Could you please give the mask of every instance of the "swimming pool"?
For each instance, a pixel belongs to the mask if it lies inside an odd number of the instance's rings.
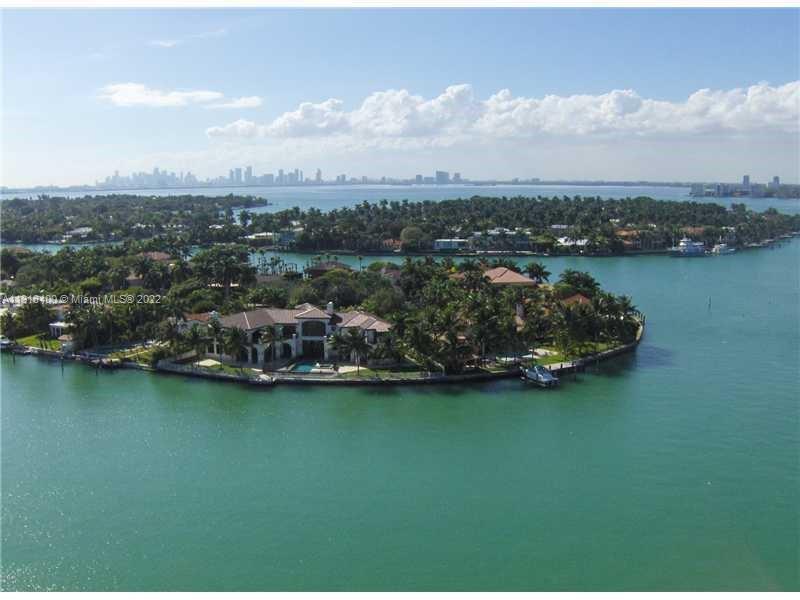
[[[292,367],[291,372],[307,373],[311,373],[315,367],[313,363],[298,363]]]

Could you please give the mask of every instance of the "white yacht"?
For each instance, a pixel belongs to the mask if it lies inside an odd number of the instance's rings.
[[[721,255],[730,254],[735,252],[735,248],[731,247],[724,243],[718,243],[712,248],[711,253],[715,255]]]
[[[681,257],[690,257],[705,256],[705,247],[703,242],[696,242],[684,236],[680,241],[678,245],[670,248],[668,253],[672,256]]]

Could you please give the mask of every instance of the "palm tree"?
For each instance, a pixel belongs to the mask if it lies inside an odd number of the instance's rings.
[[[238,360],[242,351],[246,349],[247,345],[247,335],[245,331],[238,327],[234,327],[224,331],[223,342],[223,347],[224,353],[233,358],[234,362],[239,362]],[[242,367],[239,368],[243,371]]]
[[[543,281],[549,281],[549,277],[551,274],[543,264],[534,261],[525,266],[525,270],[529,277],[540,283]]]
[[[276,349],[277,343],[281,340],[275,328],[271,327],[268,327],[261,331],[261,341],[265,346],[269,347],[272,361],[273,363],[276,358]]]
[[[218,346],[220,342],[220,337],[222,332],[222,328],[221,324],[217,318],[212,315],[212,317],[209,321],[208,327],[215,345],[215,349],[219,352]]]
[[[366,356],[370,350],[370,346],[366,341],[360,329],[356,328],[348,328],[345,334],[338,332],[331,338],[331,345],[338,355],[344,354],[349,357],[355,356],[355,360],[357,368],[357,375],[360,371],[360,364],[361,358]]]
[[[154,262],[149,257],[145,256],[139,256],[136,260],[134,266],[134,271],[140,278],[144,279],[154,266]]]
[[[188,330],[187,341],[191,348],[195,351],[197,359],[200,359],[205,347],[205,340],[200,328],[196,323]]]

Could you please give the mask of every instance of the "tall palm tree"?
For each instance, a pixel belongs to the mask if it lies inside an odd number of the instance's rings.
[[[208,327],[215,345],[215,349],[219,352],[219,347],[222,330],[221,324],[218,319],[213,317],[209,321]]]
[[[276,347],[281,338],[274,327],[267,327],[266,329],[262,330],[260,339],[262,344],[269,348],[272,361],[273,363],[276,358]]]
[[[189,330],[187,336],[187,341],[191,348],[195,351],[197,359],[200,359],[205,347],[205,339],[198,325],[194,324]]]
[[[238,327],[234,327],[229,329],[225,330],[223,338],[223,345],[224,353],[233,358],[235,362],[239,362],[240,353],[247,347],[247,335],[245,331]],[[243,368],[239,368],[243,371]]]

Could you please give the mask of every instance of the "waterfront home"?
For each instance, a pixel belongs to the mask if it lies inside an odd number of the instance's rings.
[[[73,238],[78,237],[84,240],[93,231],[92,227],[83,226],[67,231],[63,237],[64,241],[67,241]]]
[[[535,287],[538,285],[536,281],[522,274],[505,267],[497,267],[484,271],[484,277],[488,278],[492,285],[501,286],[526,287]]]
[[[565,236],[557,238],[557,244],[562,247],[569,248],[575,248],[583,250],[588,244],[589,240],[584,238],[576,239]]]
[[[212,318],[220,316],[215,312],[204,312],[202,313],[187,313],[183,315],[183,319],[177,322],[177,328],[180,333],[184,333],[191,329],[193,326],[206,327]]]
[[[221,346],[221,340],[213,340],[208,355],[259,365],[278,359],[306,358],[332,360],[337,358],[330,342],[330,337],[337,332],[355,328],[361,332],[369,345],[374,345],[391,330],[392,324],[364,311],[335,311],[333,303],[329,302],[324,310],[309,303],[302,304],[289,309],[277,308],[261,308],[218,317],[218,321],[223,331],[234,328],[242,329],[246,335],[246,343],[237,357],[226,356]]]
[[[495,267],[484,271],[483,275],[492,285],[499,286],[522,287],[535,287],[538,285],[536,281],[522,274],[505,267]],[[454,279],[465,279],[465,273],[457,273],[451,276]]]
[[[434,240],[433,245],[433,250],[438,251],[451,252],[463,250],[468,246],[470,240],[459,238],[443,238]]]
[[[328,261],[315,262],[305,269],[305,273],[311,278],[315,278],[323,275],[333,270],[340,269],[338,270],[352,271],[352,268],[348,264],[333,260]]]

